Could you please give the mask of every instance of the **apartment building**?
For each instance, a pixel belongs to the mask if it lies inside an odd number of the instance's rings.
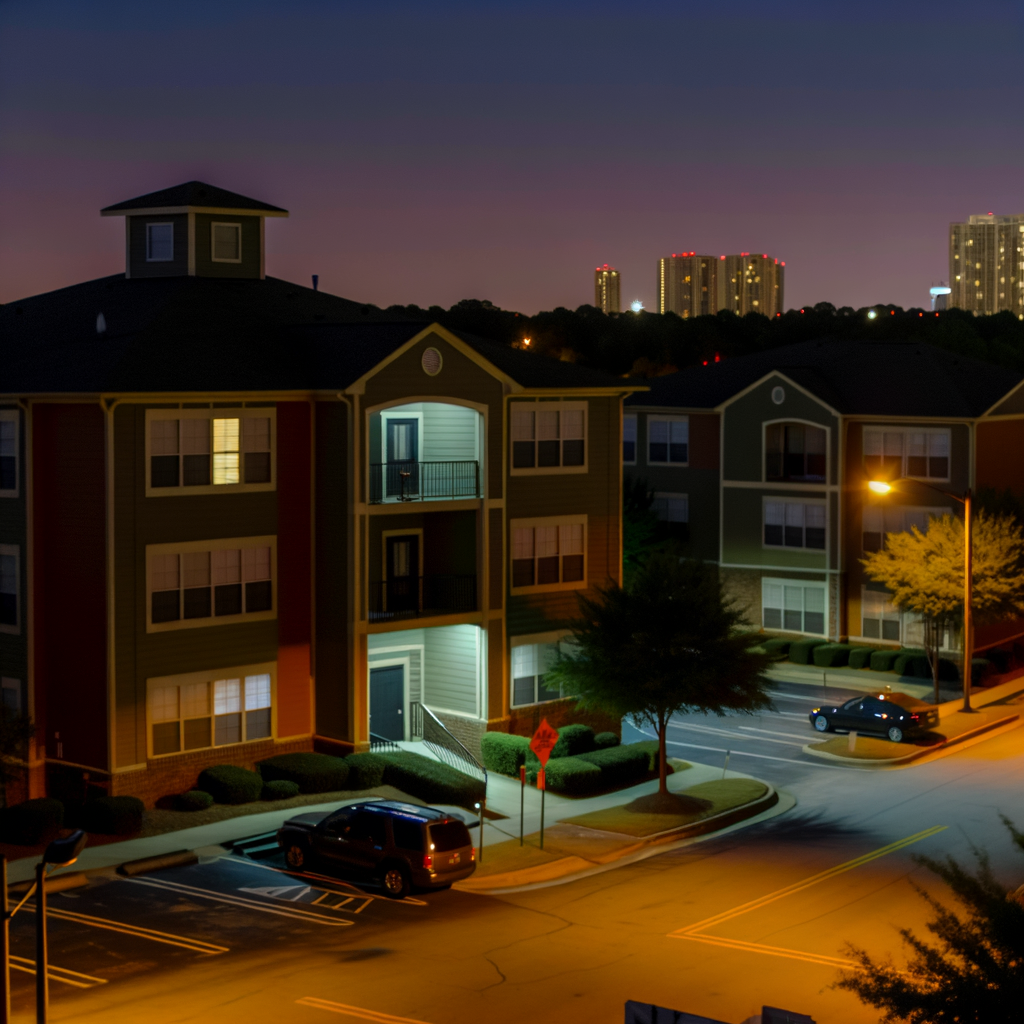
[[[30,775],[32,796],[74,782],[154,800],[190,787],[203,766],[228,762],[248,766],[278,751],[367,749],[371,736],[406,740],[418,706],[430,708],[471,750],[485,729],[529,731],[542,713],[557,721],[571,703],[544,683],[544,674],[582,590],[619,578],[623,380],[426,324],[392,319],[369,307],[264,275],[265,219],[286,211],[195,182],[111,206],[102,212],[126,217],[127,272],[0,307],[4,373],[0,406],[0,632],[4,701],[29,712],[38,728]]]
[[[929,515],[960,511],[960,502],[939,492],[963,493],[968,488],[1024,489],[1024,385],[1019,374],[920,343],[805,343],[689,369],[649,381],[650,391],[626,399],[623,431],[623,460],[626,477],[643,479],[655,495],[655,511],[683,541],[689,554],[718,564],[727,589],[753,627],[832,638],[919,644],[921,623],[894,608],[886,591],[865,576],[859,559],[882,544],[886,533],[926,526]],[[979,650],[1024,632],[1024,621],[976,630]],[[904,480],[890,498],[871,496],[865,483],[878,475]]]
[[[988,315],[1007,310],[1024,320],[1024,215],[971,215],[967,222],[950,224],[949,278],[951,291],[947,305],[970,311],[976,315]]]
[[[620,272],[606,264],[602,266],[595,269],[594,281],[595,287],[595,306],[606,314],[621,312],[620,285]]]
[[[660,313],[672,312],[685,319],[727,310],[742,316],[753,311],[771,317],[784,310],[784,263],[772,257],[745,253],[717,257],[690,252],[659,259],[657,277],[658,309]]]

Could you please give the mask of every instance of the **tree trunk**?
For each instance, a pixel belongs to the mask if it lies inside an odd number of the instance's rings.
[[[933,619],[925,619],[924,628],[925,653],[932,671],[934,698],[934,702],[937,707],[940,701],[939,686],[940,651],[943,628],[943,624]]]
[[[659,794],[667,794],[667,764],[666,751],[667,729],[668,720],[663,716],[659,716],[658,727],[658,737],[659,749],[658,753],[659,787]]]

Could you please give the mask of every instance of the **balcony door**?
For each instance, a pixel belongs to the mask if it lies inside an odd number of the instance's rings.
[[[386,496],[391,497],[409,497],[419,494],[419,420],[415,418],[404,419],[386,418]]]
[[[385,544],[386,574],[386,609],[388,613],[405,612],[415,612],[419,610],[419,552],[420,536],[416,534],[387,536]]]

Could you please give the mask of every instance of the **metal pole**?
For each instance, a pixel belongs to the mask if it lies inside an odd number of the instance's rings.
[[[0,984],[2,984],[2,993],[0,993],[0,1024],[9,1024],[10,1018],[10,993],[9,954],[10,950],[9,931],[7,877],[7,865],[6,858],[0,855],[0,911],[2,911],[2,925],[0,925],[0,958],[2,962],[0,966]]]
[[[963,633],[963,712],[971,712],[972,658],[973,641],[972,590],[972,497],[970,487],[964,495],[965,537],[964,602]]]
[[[481,801],[479,808],[479,826],[480,830],[479,837],[480,841],[479,846],[479,860],[482,864],[484,844],[484,813],[485,801]]]
[[[43,860],[36,867],[36,1010],[37,1024],[46,1024],[48,1016],[48,976],[46,914],[47,907],[45,881],[46,865]]]
[[[723,774],[722,778],[725,779],[727,771],[731,753],[731,751],[727,750],[723,770]]]
[[[520,768],[521,794],[520,823],[520,845],[524,846],[524,801],[526,774],[526,768],[524,764]]]
[[[541,805],[540,828],[540,849],[543,849],[544,843],[544,804],[546,788],[546,782],[545,787],[541,789]],[[543,781],[543,774],[544,770],[542,767],[541,772],[541,777]]]

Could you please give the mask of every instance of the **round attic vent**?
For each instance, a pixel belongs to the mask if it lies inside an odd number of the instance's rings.
[[[785,392],[784,388],[780,386],[777,386],[772,389],[771,398],[774,404],[781,405],[785,399]]]
[[[426,349],[423,353],[421,360],[421,364],[425,373],[431,376],[437,375],[441,370],[443,361],[441,354],[436,348],[431,347]]]

